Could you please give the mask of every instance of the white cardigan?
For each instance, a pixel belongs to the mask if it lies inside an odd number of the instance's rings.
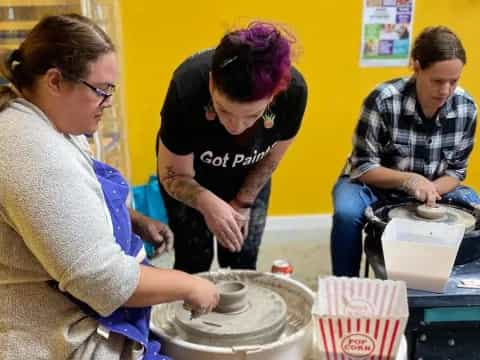
[[[100,314],[109,315],[128,300],[138,285],[140,269],[136,259],[126,255],[115,241],[110,216],[86,146],[84,136],[67,136],[57,131],[41,110],[25,100],[19,98],[0,114],[0,359],[7,359],[127,359],[134,358],[133,344],[114,333],[107,339],[97,334],[97,323],[86,315],[60,292],[49,287],[45,281],[53,279],[59,282],[60,288],[86,303]]]

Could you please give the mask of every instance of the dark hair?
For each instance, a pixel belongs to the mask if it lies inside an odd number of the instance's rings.
[[[281,32],[278,27],[268,23],[252,22],[247,28],[229,32],[221,39],[220,43],[216,48],[213,56],[211,72],[214,84],[219,90],[232,100],[243,102],[259,100],[274,95],[287,88],[290,80],[291,54],[291,45],[296,41],[290,34]]]
[[[19,91],[25,88],[31,88],[34,84],[37,77],[44,74],[51,68],[55,67],[59,69],[65,77],[75,80],[87,76],[89,69],[89,64],[97,59],[101,55],[115,50],[111,41],[104,31],[89,18],[76,14],[67,14],[65,15],[47,16],[40,21],[28,34],[26,38],[21,44],[19,48],[10,53],[5,53],[0,60],[0,73]],[[18,96],[10,87],[2,86],[0,90],[0,110],[6,107],[8,101]]]
[[[411,54],[412,60],[419,62],[421,68],[425,69],[434,63],[440,61],[456,59],[461,60],[463,64],[466,64],[466,55],[465,50],[460,40],[455,33],[445,26],[439,26],[435,27],[427,27],[418,35],[414,43]]]

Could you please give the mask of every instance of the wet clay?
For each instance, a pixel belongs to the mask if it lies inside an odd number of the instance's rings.
[[[429,212],[417,204],[413,203],[413,204],[404,205],[392,209],[388,212],[388,216],[390,219],[397,218],[404,218],[413,220],[435,222],[439,222],[453,225],[454,224],[461,224],[465,225],[466,232],[474,229],[476,221],[475,217],[467,212],[453,206],[443,205],[439,205],[439,210],[435,210],[429,209]]]
[[[175,313],[175,324],[187,340],[199,344],[219,346],[236,346],[260,344],[265,344],[277,340],[284,330],[286,324],[287,306],[283,298],[275,292],[254,283],[238,281],[226,281],[217,283],[220,294],[220,303],[211,313],[192,319],[189,311],[184,309],[182,305],[177,306]]]
[[[237,281],[223,281],[216,284],[216,285],[219,290],[220,297],[219,302],[217,306],[214,310],[214,312],[223,313],[229,313],[229,314],[242,312],[248,310],[248,288],[245,282]]]
[[[155,305],[152,310],[151,329],[161,339],[163,352],[174,359],[191,360],[247,360],[274,360],[310,359],[313,325],[311,312],[314,301],[314,295],[312,291],[296,280],[277,275],[249,270],[220,270],[216,272],[203,273],[199,275],[217,284],[224,281],[243,281],[248,287],[250,292],[252,288],[259,287],[274,293],[284,301],[287,307],[286,324],[282,332],[271,342],[266,341],[267,336],[255,337],[244,337],[233,334],[231,338],[226,337],[222,339],[216,334],[203,336],[200,343],[193,339],[192,334],[186,335],[177,318],[178,306],[182,307],[183,301]],[[209,319],[208,317],[200,316],[196,321]],[[252,302],[249,300],[249,310]],[[272,330],[269,334],[276,334]]]
[[[447,209],[443,206],[438,205],[430,206],[423,204],[418,206],[417,205],[416,211],[417,215],[423,218],[430,219],[439,219],[443,217],[446,217]]]

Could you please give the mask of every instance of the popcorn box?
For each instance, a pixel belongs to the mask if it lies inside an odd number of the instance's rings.
[[[317,358],[330,360],[373,359],[395,359],[408,317],[408,307],[406,287],[405,283],[398,281],[369,279],[328,277],[319,280],[317,296],[312,311],[315,321],[316,332],[315,337],[317,345]]]
[[[436,223],[406,219],[394,218],[387,225],[382,235],[382,244],[388,280],[405,280],[408,288],[442,293],[451,272],[465,229],[463,224],[450,225],[443,223]]]

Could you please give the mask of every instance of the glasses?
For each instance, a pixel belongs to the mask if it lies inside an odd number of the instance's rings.
[[[109,86],[110,90],[108,92],[97,87],[82,79],[77,80],[92,90],[98,96],[102,98],[101,102],[100,102],[99,106],[103,105],[113,94],[115,89],[115,86],[111,84]]]

